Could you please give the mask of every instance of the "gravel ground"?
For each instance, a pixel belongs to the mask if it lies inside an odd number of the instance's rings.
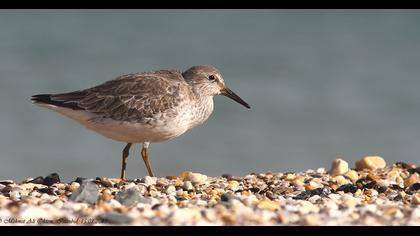
[[[341,159],[335,160],[328,171],[323,168],[294,173],[263,173],[240,176],[223,175],[216,177],[209,177],[200,173],[184,172],[178,176],[156,177],[145,176],[141,179],[125,180],[102,177],[91,179],[77,178],[69,183],[62,183],[56,173],[43,177],[29,178],[21,182],[9,180],[0,180],[0,225],[107,225],[111,224],[132,225],[420,225],[420,186],[419,175],[420,169],[413,164],[400,162],[387,166],[383,158],[376,156],[368,156],[355,163],[355,169],[350,168],[347,162]]]

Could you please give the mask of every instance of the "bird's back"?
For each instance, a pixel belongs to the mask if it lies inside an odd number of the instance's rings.
[[[124,75],[94,87],[67,93],[55,94],[43,94],[33,96],[32,101],[39,104],[47,104],[52,106],[84,111],[95,114],[104,118],[110,118],[119,121],[147,121],[165,112],[169,116],[174,115],[172,110],[176,109],[184,101],[190,99],[192,92],[179,71],[171,70],[160,70],[150,72],[136,73]]]

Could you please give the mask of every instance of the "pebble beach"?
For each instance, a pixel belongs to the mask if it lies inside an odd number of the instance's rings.
[[[9,180],[0,180],[0,226],[25,225],[213,225],[302,225],[306,226],[329,225],[420,225],[420,168],[412,163],[399,162],[388,165],[383,158],[378,156],[366,156],[358,161],[352,166],[343,159],[335,159],[329,168],[322,167],[301,172],[273,173],[253,173],[243,176],[233,176],[228,174],[212,177],[189,171],[182,172],[177,176],[155,177],[146,176],[139,179],[124,180],[104,177],[89,179],[78,177],[67,183],[61,182],[59,174],[55,173],[44,176],[32,177],[21,181]]]

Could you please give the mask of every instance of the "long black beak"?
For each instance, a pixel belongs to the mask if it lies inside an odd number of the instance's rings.
[[[223,95],[230,98],[246,107],[246,108],[250,109],[251,107],[243,100],[236,94],[234,92],[227,88],[225,88],[221,91],[221,95]]]

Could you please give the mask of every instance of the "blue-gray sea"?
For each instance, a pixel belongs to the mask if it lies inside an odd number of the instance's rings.
[[[17,180],[57,172],[66,182],[78,176],[93,178],[100,176],[118,177],[120,172],[121,152],[125,144],[108,139],[84,128],[75,122],[59,114],[31,104],[30,96],[34,94],[66,92],[93,86],[126,73],[165,68],[184,70],[195,64],[209,64],[219,68],[228,86],[252,106],[251,111],[224,97],[215,97],[215,111],[205,124],[173,140],[149,146],[151,162],[158,176],[177,175],[185,169],[210,175],[232,174],[237,175],[268,171],[281,172],[323,168],[329,169],[333,158],[342,157],[353,167],[355,161],[367,155],[380,155],[390,164],[400,161],[420,163],[420,11],[416,10],[0,10],[0,179],[13,179]],[[147,174],[137,146],[131,151],[128,163],[128,178],[139,178]]]

